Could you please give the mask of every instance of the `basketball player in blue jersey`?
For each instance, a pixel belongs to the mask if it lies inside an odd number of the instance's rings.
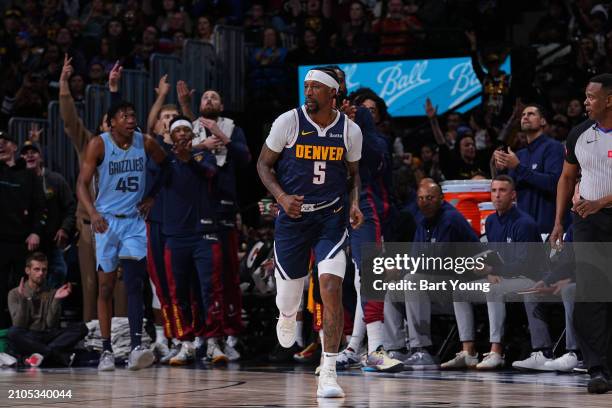
[[[296,341],[296,316],[303,292],[311,250],[315,253],[324,309],[323,323],[324,335],[323,343],[324,357],[317,390],[317,397],[345,397],[336,379],[336,360],[343,327],[342,284],[346,266],[345,246],[347,239],[346,193],[349,193],[349,217],[352,228],[357,228],[363,223],[363,216],[359,208],[359,160],[361,156],[362,135],[358,126],[333,107],[340,81],[332,69],[316,68],[308,72],[304,81],[306,104],[287,112],[277,118],[263,147],[257,165],[259,175],[264,185],[276,199],[281,208],[275,224],[275,274],[277,286],[276,302],[280,312],[277,330],[278,342],[287,349]]]
[[[136,118],[133,104],[121,102],[110,108],[107,117],[110,131],[95,137],[87,145],[77,184],[77,195],[90,217],[92,228],[95,234],[96,254],[99,286],[98,303],[98,315],[103,343],[103,348],[98,367],[99,371],[113,371],[115,366],[110,338],[112,311],[112,295],[116,280],[116,271],[121,261],[128,300],[128,315],[132,350],[129,357],[128,369],[136,370],[150,366],[154,360],[154,354],[141,346],[143,319],[143,284],[146,277],[146,229],[143,215],[147,213],[153,202],[153,197],[159,190],[168,160],[165,152],[153,138],[136,131]],[[153,185],[145,198],[145,179],[147,155],[161,166],[161,170],[158,182]],[[98,194],[94,204],[89,190],[96,170],[98,174]]]

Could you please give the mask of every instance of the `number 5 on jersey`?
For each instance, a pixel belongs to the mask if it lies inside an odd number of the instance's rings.
[[[320,185],[325,183],[325,176],[326,162],[324,161],[314,161],[314,171],[313,184],[317,184]]]
[[[138,182],[138,177],[136,176],[132,176],[134,177],[129,177],[125,178],[121,177],[118,181],[116,188],[116,191],[120,191],[124,193],[127,192],[134,192],[138,191],[139,187]]]

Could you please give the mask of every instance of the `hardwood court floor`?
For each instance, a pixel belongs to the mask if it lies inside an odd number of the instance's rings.
[[[587,395],[585,387],[586,375],[524,374],[509,371],[498,373],[460,372],[407,372],[396,374],[363,373],[358,370],[340,374],[339,381],[348,396],[343,400],[319,400],[315,399],[316,381],[311,367],[300,367],[261,365],[231,365],[225,368],[211,368],[200,364],[196,367],[187,368],[156,367],[136,372],[130,372],[122,368],[110,373],[99,373],[93,368],[12,370],[0,368],[0,407],[46,406],[91,408],[98,407],[217,407],[240,406],[247,407],[262,406],[287,407],[310,406],[338,407],[343,406],[366,407],[504,407],[612,407],[612,393],[603,395]],[[9,399],[9,390],[70,390],[73,398],[55,399]]]

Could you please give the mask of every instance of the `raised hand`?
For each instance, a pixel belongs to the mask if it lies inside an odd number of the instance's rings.
[[[68,82],[74,71],[74,70],[71,64],[72,60],[73,59],[67,55],[69,54],[65,54],[63,66],[60,77],[60,82]]]
[[[427,98],[426,101],[424,108],[427,116],[430,120],[435,118],[437,115],[437,106],[434,108],[433,104],[429,98]]]
[[[39,247],[40,243],[40,238],[37,234],[33,233],[31,233],[27,238],[25,242],[27,246],[28,251],[32,252],[33,251],[34,251]]]
[[[71,294],[72,288],[71,283],[67,283],[62,286],[56,290],[54,297],[54,299],[63,299],[67,297]]]
[[[117,60],[109,74],[109,88],[111,92],[118,92],[119,90],[119,85],[123,68],[124,67],[121,67],[119,60],[118,62]]]
[[[192,97],[196,89],[189,89],[185,81],[179,80],[176,85],[177,89],[177,94],[180,106],[186,105],[190,105]]]
[[[155,88],[155,91],[157,95],[166,96],[170,91],[171,87],[167,80],[168,75],[166,74],[160,78],[158,85],[159,86]]]
[[[40,143],[41,136],[44,130],[45,129],[39,128],[39,124],[35,123],[33,123],[32,122],[30,132],[29,130],[28,140],[32,142],[33,143]]]

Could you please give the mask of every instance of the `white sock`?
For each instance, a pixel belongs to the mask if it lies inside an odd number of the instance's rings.
[[[296,332],[297,330],[296,337],[296,342],[299,347],[304,347],[303,330],[303,321],[299,320],[297,322]]]
[[[163,326],[159,325],[155,325],[156,337],[156,343],[164,344],[166,339],[163,328]]]
[[[231,347],[235,347],[237,345],[238,339],[236,336],[228,336],[226,342],[227,345]]]
[[[368,353],[376,351],[379,346],[383,345],[384,335],[384,326],[382,321],[377,321],[372,323],[368,323],[366,326],[368,338]]]
[[[335,372],[336,366],[336,361],[338,354],[339,353],[332,353],[324,352],[323,355],[323,368],[329,368],[334,370]]]
[[[324,332],[322,328],[321,328],[319,332],[320,343],[321,345],[321,350],[324,350]]]

